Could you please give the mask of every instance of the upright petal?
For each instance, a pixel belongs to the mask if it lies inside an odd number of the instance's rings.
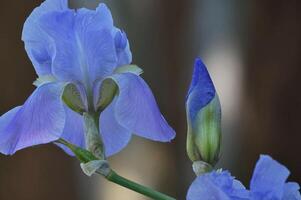
[[[197,177],[192,184],[189,189],[187,195],[187,200],[245,200],[249,199],[249,193],[242,184],[231,176],[229,172],[225,171],[221,172],[216,172],[214,171]]]
[[[258,199],[260,200],[265,198],[268,199],[281,199],[283,195],[283,192],[286,180],[287,179],[289,175],[289,171],[287,168],[271,158],[270,156],[265,155],[261,155],[255,167],[251,181],[250,185],[250,189],[252,194],[253,199]]]
[[[117,66],[127,65],[131,63],[132,61],[132,55],[130,49],[129,43],[125,32],[118,30],[117,29],[114,38],[116,51],[117,57]]]
[[[0,121],[1,126],[0,133],[0,152],[4,154],[12,154],[19,150],[30,146],[52,142],[59,138],[64,127],[65,117],[64,109],[61,100],[61,96],[64,85],[60,83],[49,83],[41,86],[35,90],[22,107],[16,108],[1,116]]]
[[[127,145],[131,138],[131,132],[125,128],[120,125],[117,121],[115,115],[115,111],[116,99],[101,113],[100,118],[100,127],[101,133],[105,148],[105,154],[106,156],[110,156],[117,153],[121,150]]]
[[[168,124],[160,112],[157,105],[154,97],[150,89],[147,85],[142,78],[132,73],[125,73],[121,74],[116,74],[111,77],[117,84],[119,89],[119,93],[115,107],[115,114],[116,118],[120,125],[124,126],[133,133],[138,135],[152,140],[165,142],[169,141],[175,137],[175,132]]]
[[[51,61],[53,54],[52,49],[48,35],[44,31],[40,26],[38,22],[42,15],[53,11],[57,11],[64,10],[68,9],[68,4],[67,0],[47,0],[38,7],[36,7],[27,19],[24,24],[22,35],[22,39],[25,44],[25,48],[29,57],[34,65],[36,72],[39,76],[46,75],[51,73]]]
[[[61,137],[62,138],[69,142],[78,146],[85,149],[86,145],[85,144],[84,127],[83,122],[83,117],[79,114],[73,111],[69,108],[66,106],[64,106],[66,117],[64,128]],[[72,156],[74,156],[74,153],[68,148],[64,145],[60,144],[56,144],[60,147],[68,154]]]
[[[40,21],[41,26],[54,41],[55,51],[55,56],[53,60],[53,68],[52,70],[56,77],[66,81],[75,80],[80,81],[86,85],[91,86],[96,79],[100,79],[112,72],[116,66],[116,55],[115,51],[114,40],[111,34],[111,30],[113,26],[111,16],[109,11],[103,4],[96,10],[80,9],[76,11],[54,12],[44,15]]]

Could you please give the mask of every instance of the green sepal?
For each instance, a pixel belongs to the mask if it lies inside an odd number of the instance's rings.
[[[39,77],[33,82],[33,86],[34,84],[37,88],[38,87],[46,83],[48,83],[56,81],[56,78],[54,76],[50,75],[44,75]]]
[[[208,104],[199,111],[196,117],[193,121],[189,118],[187,119],[188,123],[187,140],[187,152],[189,157],[193,162],[198,161],[202,161],[207,163],[213,166],[218,162],[219,157],[221,142],[221,109],[219,100],[217,94]]]
[[[101,84],[99,94],[99,98],[97,101],[95,106],[97,111],[100,112],[104,110],[113,100],[118,91],[118,87],[116,83],[110,78],[106,78]]]
[[[63,92],[62,99],[67,106],[74,111],[80,114],[81,114],[85,111],[85,107],[81,97],[80,93],[75,84],[71,83],[70,83],[66,85]]]
[[[121,66],[115,69],[114,73],[132,73],[137,75],[141,75],[143,72],[143,70],[136,65],[125,65]]]
[[[59,139],[57,142],[62,144],[69,148],[75,155],[80,162],[83,163],[87,163],[94,160],[98,160],[92,153],[87,150],[81,148],[75,145],[70,143],[63,139]]]

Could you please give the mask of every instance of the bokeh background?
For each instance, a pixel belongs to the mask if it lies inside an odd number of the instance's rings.
[[[106,0],[115,18],[115,24],[125,30],[129,38],[133,55],[133,61],[144,69],[143,77],[148,82],[154,93],[163,114],[177,132],[177,138],[169,144],[156,143],[135,137],[124,151],[110,158],[112,165],[120,174],[174,196],[178,199],[185,199],[186,191],[194,177],[191,168],[191,163],[188,159],[185,152],[186,125],[185,116],[185,96],[190,80],[194,58],[199,55],[208,66],[221,100],[223,112],[223,131],[222,156],[218,166],[230,171],[247,186],[255,163],[261,153],[269,154],[289,168],[292,173],[290,180],[301,182],[300,130],[301,120],[301,95],[300,91],[301,59],[301,30],[300,25],[301,13],[296,0],[252,0],[247,1],[231,0],[216,0],[164,1],[159,0]],[[56,146],[49,144],[23,150],[10,157],[0,155],[0,200],[78,200],[82,199],[99,200],[140,200],[147,199],[140,195],[105,181],[99,176],[88,178],[81,171],[77,161],[65,154]],[[23,23],[34,7],[40,4],[40,0],[1,1],[0,26],[0,115],[15,106],[22,104],[35,88],[32,84],[36,77],[34,70],[25,52],[21,37]],[[92,0],[69,1],[72,7],[86,6],[92,8],[98,4]]]

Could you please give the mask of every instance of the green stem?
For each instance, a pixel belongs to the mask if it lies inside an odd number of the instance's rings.
[[[142,185],[127,179],[119,175],[110,168],[109,165],[103,165],[100,169],[95,172],[103,176],[108,180],[119,185],[146,196],[151,198],[155,200],[177,200],[174,198],[169,196]],[[89,163],[90,161],[99,160],[89,151],[76,146],[61,138],[55,142],[65,145],[74,153],[81,163]]]
[[[117,184],[134,191],[138,193],[142,194],[155,200],[176,200],[175,198],[171,197],[159,192],[152,189],[144,186],[132,181],[125,178],[119,175],[115,172],[112,169],[111,171],[106,177],[106,179]]]

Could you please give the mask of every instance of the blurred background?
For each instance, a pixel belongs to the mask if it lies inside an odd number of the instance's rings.
[[[185,199],[187,189],[194,178],[185,148],[186,131],[185,96],[190,82],[194,58],[200,56],[207,65],[221,100],[223,113],[223,131],[222,156],[218,166],[229,170],[248,187],[254,165],[260,154],[268,154],[287,166],[291,171],[290,179],[301,183],[300,129],[301,117],[301,95],[300,91],[301,59],[301,30],[300,26],[301,12],[297,12],[297,0],[286,1],[282,0],[258,0],[248,1],[230,0],[226,1],[220,0],[163,1],[159,0],[111,0],[106,2],[110,7],[117,26],[125,30],[129,38],[133,55],[133,62],[144,69],[143,77],[151,87],[163,114],[177,133],[177,138],[168,144],[158,143],[134,137],[124,151],[110,158],[113,168],[126,177],[157,189],[180,199]],[[143,200],[147,198],[108,182],[99,176],[88,178],[81,171],[78,162],[53,145],[49,144],[23,150],[10,157],[0,155],[0,200],[78,200],[82,199],[97,200]],[[0,61],[1,65],[0,78],[0,115],[13,107],[22,104],[35,88],[32,84],[36,77],[34,70],[26,54],[21,38],[22,27],[26,18],[36,6],[40,4],[41,0],[1,1],[0,24]],[[95,7],[99,1],[89,0],[69,1],[72,7]]]

